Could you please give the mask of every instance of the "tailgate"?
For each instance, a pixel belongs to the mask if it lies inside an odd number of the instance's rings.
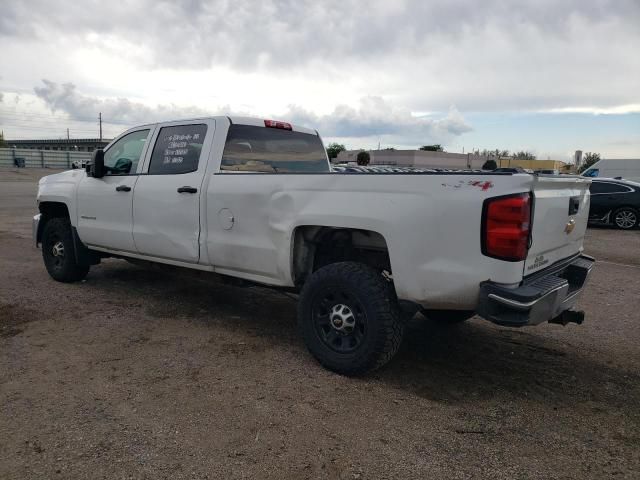
[[[537,176],[532,187],[534,200],[532,223],[531,245],[525,262],[524,271],[525,276],[552,265],[556,262],[581,252],[583,248],[583,241],[587,225],[589,209],[589,179],[571,176]]]

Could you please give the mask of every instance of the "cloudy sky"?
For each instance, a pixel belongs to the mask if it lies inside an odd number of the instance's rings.
[[[233,113],[288,120],[319,129],[326,141],[337,141],[351,147],[412,147],[439,142],[449,151],[491,148],[532,151],[540,157],[568,160],[575,149],[600,152],[606,158],[640,157],[640,0],[535,0],[529,1],[477,0],[360,0],[244,0],[147,0],[116,2],[85,0],[3,0],[0,21],[0,126],[7,138],[56,138],[65,136],[68,127],[72,137],[97,137],[97,113],[103,112],[105,136],[113,136],[132,125],[158,120]]]

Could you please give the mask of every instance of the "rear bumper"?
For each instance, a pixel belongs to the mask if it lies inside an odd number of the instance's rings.
[[[595,262],[593,258],[582,254],[559,268],[551,268],[544,272],[524,281],[522,285],[516,288],[508,288],[489,281],[481,283],[480,298],[477,313],[484,318],[498,324],[508,326],[514,326],[536,325],[543,322],[549,321],[554,323],[581,322],[584,315],[580,312],[571,311],[581,293]]]

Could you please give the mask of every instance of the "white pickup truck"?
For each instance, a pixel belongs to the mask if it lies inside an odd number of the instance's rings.
[[[144,260],[204,271],[299,293],[298,323],[306,345],[323,366],[344,374],[359,374],[381,366],[392,358],[401,343],[406,316],[419,310],[436,321],[460,322],[475,314],[501,325],[516,327],[550,321],[555,323],[582,322],[584,314],[572,309],[595,261],[582,253],[589,208],[589,179],[571,176],[548,176],[519,173],[427,170],[404,172],[391,168],[331,168],[318,132],[277,121],[224,116],[144,125],[124,132],[103,150],[98,150],[85,170],[73,170],[41,178],[37,198],[40,213],[33,218],[33,239],[42,249],[45,266],[53,279],[69,283],[84,278],[92,265],[107,257]]]

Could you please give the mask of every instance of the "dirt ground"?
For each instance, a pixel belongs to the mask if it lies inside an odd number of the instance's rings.
[[[440,327],[416,315],[397,358],[387,367],[364,378],[350,379],[323,370],[307,353],[295,330],[295,299],[261,288],[242,288],[140,268],[123,261],[109,260],[92,269],[85,282],[64,285],[50,279],[31,240],[30,221],[35,212],[36,178],[51,171],[0,170],[0,478],[347,478],[455,479],[464,478],[640,478],[640,233],[590,228],[585,249],[599,261],[579,306],[588,312],[583,326],[544,325],[523,329],[500,328],[477,318],[456,327]]]

